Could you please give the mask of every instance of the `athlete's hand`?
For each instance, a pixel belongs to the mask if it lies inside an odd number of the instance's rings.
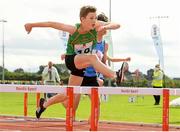
[[[127,60],[125,61],[131,61],[131,58],[129,57],[125,59]]]
[[[28,23],[24,25],[25,29],[29,35],[29,33],[30,33],[32,29],[32,25],[29,23]]]

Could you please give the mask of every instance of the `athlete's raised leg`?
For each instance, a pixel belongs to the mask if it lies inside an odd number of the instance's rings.
[[[78,54],[80,55],[76,55],[74,59],[74,62],[77,69],[81,69],[85,68],[89,66],[93,66],[97,72],[99,72],[108,77],[113,78],[117,77],[116,74],[116,72],[112,71],[109,67],[100,61],[96,54],[90,54],[86,55],[82,54]]]

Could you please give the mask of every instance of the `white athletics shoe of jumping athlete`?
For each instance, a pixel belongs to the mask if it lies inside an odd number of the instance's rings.
[[[119,83],[123,82],[124,78],[124,73],[128,71],[129,70],[129,66],[127,62],[123,62],[121,67],[119,71],[118,69],[117,76],[117,84],[121,84]]]

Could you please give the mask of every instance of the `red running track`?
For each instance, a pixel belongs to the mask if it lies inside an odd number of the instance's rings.
[[[43,118],[39,120],[36,119],[31,117],[23,118],[24,117],[6,116],[0,116],[0,131],[65,131],[66,129],[65,122],[66,121],[62,119],[58,119],[50,118],[52,119]],[[118,122],[114,122],[100,121],[99,123],[98,130],[101,131],[160,131],[162,130],[161,125],[145,124],[126,123]],[[90,127],[90,126],[87,121],[75,121],[74,123],[73,130],[76,131],[88,131]],[[172,131],[180,131],[180,125],[179,127],[175,126],[171,126],[169,130]]]

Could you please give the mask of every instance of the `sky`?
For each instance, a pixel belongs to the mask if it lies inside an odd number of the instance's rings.
[[[36,72],[40,65],[46,65],[50,60],[54,63],[65,63],[60,60],[60,55],[65,52],[65,50],[58,30],[47,28],[39,28],[33,29],[29,35],[25,32],[24,23],[48,21],[53,21],[65,23],[73,25],[79,22],[79,11],[81,6],[88,5],[92,5],[98,8],[98,13],[103,12],[109,17],[109,0],[32,0],[0,0],[0,19],[4,19],[8,21],[4,25],[5,66],[10,72],[18,68],[22,68],[26,71],[31,72]],[[180,10],[178,0],[111,0],[111,21],[118,23],[122,26],[120,29],[112,31],[113,47],[114,57],[121,57],[119,58],[131,57],[131,61],[129,63],[130,71],[134,71],[138,69],[144,73],[158,63],[158,57],[151,36],[151,28],[153,24],[157,24],[160,26],[160,30],[163,47],[164,57],[164,72],[170,77],[180,77],[180,65],[178,61],[180,57],[180,16],[179,14]],[[0,24],[0,64],[2,67],[2,21]],[[156,16],[168,16],[168,18],[156,19],[150,19]],[[114,64],[114,69],[116,70],[120,68],[121,62]]]

